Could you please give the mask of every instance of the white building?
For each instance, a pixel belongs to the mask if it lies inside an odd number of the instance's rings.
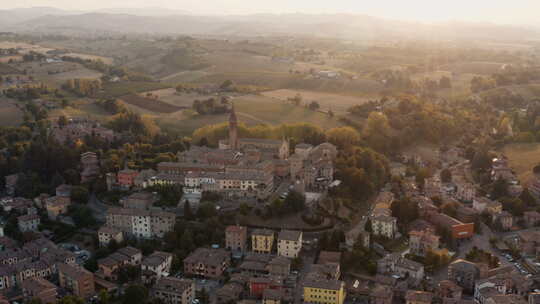
[[[143,272],[150,272],[158,278],[165,277],[169,275],[173,257],[171,253],[156,251],[149,256],[144,259],[141,264],[141,269]]]
[[[303,235],[301,231],[282,230],[278,236],[278,255],[284,256],[290,258],[294,258],[298,257],[302,247],[302,237]]]

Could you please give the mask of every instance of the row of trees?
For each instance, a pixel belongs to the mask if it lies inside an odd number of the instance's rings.
[[[102,82],[98,79],[70,79],[63,85],[63,89],[71,91],[81,96],[87,96],[91,97],[96,96],[98,92],[102,89]]]

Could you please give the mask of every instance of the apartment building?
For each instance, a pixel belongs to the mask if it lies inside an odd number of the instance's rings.
[[[26,299],[38,298],[43,304],[52,304],[57,302],[57,286],[45,279],[37,277],[22,281],[21,287],[23,295]]]
[[[113,240],[118,244],[122,242],[123,242],[124,238],[123,237],[123,232],[115,228],[106,226],[102,226],[98,231],[98,236],[99,244],[101,247],[105,247]]]
[[[257,229],[252,232],[251,240],[252,239],[251,246],[252,244],[252,251],[258,253],[265,253],[269,254],[272,252],[274,240],[274,233],[272,230],[264,229]]]
[[[153,276],[159,278],[166,276],[170,273],[170,269],[172,264],[173,256],[171,253],[164,252],[156,251],[144,259],[141,264],[141,269],[143,273],[147,272]]]
[[[38,227],[40,223],[40,218],[38,215],[34,214],[26,214],[28,215],[19,216],[17,219],[18,223],[18,227],[21,232],[38,231]]]
[[[174,229],[176,215],[173,213],[161,211],[124,208],[109,208],[106,217],[106,226],[118,229],[137,238],[151,238],[156,237],[161,238],[168,232]]]
[[[235,225],[231,225],[226,228],[225,235],[225,247],[230,250],[235,251],[245,252],[247,248],[247,228],[244,226]]]
[[[194,299],[195,295],[195,285],[192,280],[184,279],[180,279],[172,277],[165,277],[158,279],[152,288],[150,294],[152,299],[157,299],[161,300],[164,304],[191,304]]]
[[[303,235],[301,231],[283,230],[278,234],[278,241],[277,245],[278,255],[284,256],[290,258],[296,258],[298,257],[302,247],[302,235]]]
[[[395,239],[397,232],[397,220],[395,217],[384,215],[377,215],[379,216],[372,217],[371,220],[372,234],[376,236],[380,236],[391,239]]]
[[[60,263],[58,266],[59,283],[61,287],[73,293],[73,294],[82,298],[88,298],[95,294],[94,275],[90,272],[81,267]]]
[[[230,264],[230,253],[222,249],[218,249],[198,248],[183,260],[184,267],[184,271],[186,274],[203,276],[209,278],[220,278],[223,274]]]

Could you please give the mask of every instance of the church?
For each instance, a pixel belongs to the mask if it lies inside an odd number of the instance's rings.
[[[262,155],[261,159],[266,159],[277,158],[284,160],[289,157],[290,149],[289,141],[285,139],[279,140],[252,138],[238,138],[238,121],[234,106],[234,103],[231,108],[229,119],[229,138],[225,140],[219,140],[219,150],[228,150],[248,152],[254,153],[256,150]]]

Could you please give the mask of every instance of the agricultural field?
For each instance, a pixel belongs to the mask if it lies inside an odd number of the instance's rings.
[[[158,99],[146,97],[140,95],[134,94],[123,96],[118,99],[130,105],[134,105],[140,108],[156,113],[171,113],[176,112],[185,108],[186,107],[181,107],[169,104]]]
[[[6,64],[0,63],[0,75],[5,75],[18,74],[22,74],[21,71],[11,66]]]
[[[261,94],[263,95],[280,101],[287,101],[288,98],[293,98],[298,94],[302,97],[304,105],[312,101],[316,101],[321,105],[321,110],[326,111],[330,109],[336,114],[341,115],[346,114],[349,107],[366,102],[366,98],[361,98],[341,95],[300,90],[281,89],[281,90],[268,91]]]
[[[15,105],[15,101],[2,97],[0,97],[0,126],[14,126],[19,124],[23,122],[23,112]]]
[[[53,110],[49,112],[49,119],[54,120],[63,115],[69,118],[78,117],[83,117],[97,120],[98,121],[105,122],[111,115],[106,111],[102,108],[95,104],[93,100],[85,98],[81,98],[71,102],[71,105],[65,108],[58,108]]]
[[[240,122],[249,125],[265,124],[274,125],[285,123],[293,123],[304,122],[313,124],[326,130],[330,128],[343,125],[336,118],[332,118],[325,114],[318,112],[309,110],[303,107],[297,107],[290,104],[279,102],[272,98],[256,95],[245,95],[234,99],[235,108]],[[213,115],[198,115],[191,110],[186,110],[156,117],[157,124],[164,129],[174,131],[185,135],[189,135],[198,128],[211,124],[217,124],[227,122],[228,118],[228,114]]]
[[[0,63],[9,63],[11,61],[15,62],[22,61],[22,56],[20,55],[12,55],[10,56],[0,56]]]
[[[475,74],[490,75],[497,72],[500,72],[506,64],[499,62],[488,62],[479,61],[475,62],[460,62],[447,65],[441,67],[441,69],[450,71],[450,72]]]
[[[184,107],[191,108],[194,100],[202,100],[210,98],[215,97],[214,95],[203,95],[196,93],[177,93],[175,88],[169,88],[163,89],[152,91],[142,93],[147,94],[148,93],[155,97],[161,101],[177,107]]]
[[[111,65],[113,62],[113,58],[101,56],[87,54],[75,53],[68,53],[61,56],[73,57],[82,59],[87,60],[91,60],[95,61],[100,60],[106,64],[107,64]]]
[[[516,143],[514,144],[510,144],[505,146],[502,151],[508,158],[510,166],[517,176],[521,183],[526,183],[532,176],[532,170],[534,166],[540,164],[540,143]]]
[[[413,75],[412,79],[415,81],[420,81],[424,79],[429,79],[433,80],[438,81],[444,76],[451,78],[452,87],[448,89],[443,89],[438,91],[437,94],[439,96],[450,100],[465,96],[471,93],[470,89],[470,85],[471,81],[475,76],[479,76],[479,74],[465,73],[453,73],[449,71],[440,70],[431,72],[420,73]]]
[[[6,49],[11,48],[21,48],[20,53],[24,54],[29,52],[32,51],[40,53],[46,53],[46,52],[54,49],[50,48],[49,48],[38,45],[21,42],[4,41],[0,41],[0,48]]]
[[[540,83],[529,83],[531,84],[505,86],[484,91],[479,94],[482,96],[486,96],[495,94],[499,94],[500,90],[508,90],[513,93],[521,95],[525,99],[529,100],[537,98],[540,96]]]
[[[103,97],[118,97],[130,94],[150,91],[167,88],[171,88],[171,85],[166,83],[156,82],[132,81],[123,81],[121,82],[108,82],[103,85]]]

